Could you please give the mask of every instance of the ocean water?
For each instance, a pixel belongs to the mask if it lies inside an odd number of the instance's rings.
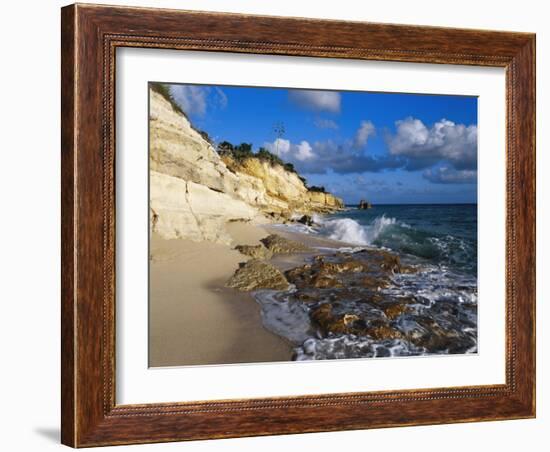
[[[316,232],[327,237],[356,245],[369,245],[386,248],[395,252],[420,258],[436,265],[442,265],[458,271],[463,271],[471,275],[477,275],[477,204],[433,205],[412,205],[379,205],[367,210],[351,208],[333,215],[318,219],[321,226]]]
[[[361,254],[361,250],[383,249],[399,255],[402,263],[415,268],[415,272],[392,274],[390,286],[378,289],[377,296],[383,299],[382,305],[371,302],[372,292],[354,286],[353,294],[346,296],[347,289],[321,289],[313,294],[319,301],[303,303],[297,299],[300,291],[293,288],[287,291],[259,291],[254,295],[261,307],[264,326],[294,344],[294,360],[309,360],[477,353],[477,205],[463,204],[458,205],[378,205],[365,211],[350,207],[333,215],[316,216],[314,227],[296,224],[278,226],[294,231],[326,237],[342,242],[342,247],[336,250],[319,249],[319,253],[326,253],[327,259],[341,259],[343,254],[358,260],[367,259],[368,253]],[[311,318],[315,308],[330,302],[335,315],[352,315],[366,325],[382,321],[402,334],[400,339],[378,339],[350,334],[321,334]],[[408,311],[396,318],[388,319],[380,307],[385,303],[398,303],[408,299]]]

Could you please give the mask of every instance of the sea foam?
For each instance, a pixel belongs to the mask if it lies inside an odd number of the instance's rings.
[[[321,232],[332,239],[358,245],[371,245],[386,228],[397,223],[395,218],[388,218],[383,215],[378,217],[369,225],[364,226],[351,218],[333,219],[325,220],[321,222],[322,228]]]

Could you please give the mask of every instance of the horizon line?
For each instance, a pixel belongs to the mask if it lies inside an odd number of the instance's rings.
[[[371,203],[372,207],[384,205],[477,205],[477,202],[416,202],[400,203]],[[359,205],[359,202],[355,203],[350,203],[344,202],[344,205],[348,206],[348,205],[352,206]]]

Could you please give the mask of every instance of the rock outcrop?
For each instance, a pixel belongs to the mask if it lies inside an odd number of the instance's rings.
[[[249,291],[262,289],[285,290],[289,288],[289,283],[279,269],[263,261],[253,259],[241,265],[227,283],[227,287],[233,288],[242,291]]]
[[[299,242],[287,239],[276,234],[272,234],[262,239],[261,238],[261,243],[273,254],[286,254],[304,252],[311,251],[311,248]]]
[[[175,110],[167,99],[157,92],[150,90],[149,144],[150,148],[149,155],[150,170],[205,186],[216,191],[231,194],[235,192],[239,184],[239,179],[227,169],[213,148],[191,124],[185,116]]]
[[[150,220],[151,230],[165,238],[187,238],[197,241],[205,240],[229,244],[231,240],[224,227],[230,221],[274,222],[289,218],[292,213],[306,214],[314,212],[331,212],[344,206],[341,200],[328,193],[310,193],[297,173],[286,170],[283,166],[251,157],[239,163],[226,156],[222,159],[203,134],[195,129],[185,115],[175,109],[163,94],[150,89]]]
[[[241,161],[237,161],[229,155],[225,155],[221,159],[231,171],[235,173],[244,184],[238,191],[238,195],[243,199],[258,207],[262,211],[268,213],[281,213],[298,212],[302,213],[325,212],[330,212],[341,209],[344,205],[342,200],[329,193],[309,191],[297,173],[287,170],[283,166],[255,158],[248,158]]]
[[[310,203],[312,207],[312,211],[324,212],[328,212],[341,209],[345,207],[345,206],[341,198],[339,198],[329,193],[323,192],[309,191],[307,194]]]
[[[251,221],[257,218],[258,212],[245,202],[197,183],[154,171],[150,171],[150,218],[152,230],[167,239],[180,238],[188,238],[195,241],[208,241],[231,244],[231,237],[226,233],[225,225],[231,221]]]
[[[360,209],[368,209],[372,208],[372,204],[371,203],[367,201],[362,199],[363,200],[360,200],[358,207]]]
[[[273,254],[271,250],[268,249],[261,243],[257,245],[239,245],[234,248],[238,251],[243,255],[251,257],[252,259],[263,260],[271,259]]]

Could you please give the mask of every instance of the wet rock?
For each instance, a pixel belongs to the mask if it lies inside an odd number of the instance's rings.
[[[402,265],[399,256],[388,251],[375,249],[365,249],[355,253],[365,255],[372,264],[377,266],[380,271],[387,273],[411,273],[416,271],[415,267]]]
[[[260,240],[266,248],[274,254],[279,253],[289,253],[304,252],[311,251],[311,249],[302,243],[284,238],[276,234],[272,234],[261,240]]]
[[[335,314],[333,306],[328,303],[324,303],[312,311],[311,316],[312,321],[319,327],[321,333],[326,336],[330,334],[337,335],[350,334],[358,336],[368,336],[376,340],[397,339],[402,339],[404,335],[385,321],[381,319],[366,321],[355,314],[351,313]]]
[[[324,273],[319,271],[319,265],[315,264],[314,265],[306,264],[287,271],[285,274],[287,278],[291,283],[295,284],[297,288],[301,289],[308,288],[326,288],[343,287],[343,285],[329,273]]]
[[[312,264],[307,264],[290,270],[286,272],[287,279],[299,288],[311,286],[316,287],[344,287],[344,284],[340,277],[342,276],[364,272],[369,269],[366,264],[357,260],[348,260],[340,262],[328,262],[318,256],[314,260]],[[353,285],[352,281],[348,281],[349,285]]]
[[[271,219],[274,223],[279,223],[286,224],[290,222],[290,218],[289,215],[284,212],[280,212],[268,211],[270,212],[265,212],[266,216]]]
[[[401,265],[400,268],[400,273],[405,274],[413,274],[418,272],[419,270],[418,268],[413,266],[407,265]]]
[[[302,292],[299,291],[294,294],[295,299],[304,303],[308,303],[317,302],[319,297],[308,293]]]
[[[410,312],[410,308],[406,304],[398,303],[393,303],[387,305],[383,307],[384,314],[388,319],[393,320],[402,315],[403,314]]]
[[[360,209],[368,209],[372,208],[372,204],[371,203],[367,201],[362,199],[359,204],[358,207]]]
[[[258,245],[239,245],[234,248],[242,254],[250,257],[254,259],[266,260],[272,258],[272,252],[266,248],[262,243]]]
[[[332,305],[326,303],[321,305],[312,312],[311,317],[313,321],[317,324],[325,335],[330,334],[338,335],[343,334],[349,334],[351,330],[353,323],[359,320],[358,316],[354,314],[344,314],[340,316],[334,315]]]
[[[333,309],[331,305],[327,303],[321,305],[315,309],[311,312],[311,316],[312,320],[313,320],[319,324],[319,326],[324,327],[330,323],[333,317],[332,310]]]
[[[360,280],[360,286],[373,290],[378,290],[386,288],[390,286],[390,280],[380,277],[366,276]]]
[[[375,326],[369,326],[366,331],[366,334],[374,339],[378,340],[397,339],[401,339],[404,337],[403,333],[396,329],[391,327],[389,324],[380,324]]]
[[[385,300],[384,296],[377,292],[372,292],[372,293],[364,295],[362,297],[359,301],[363,303],[368,303],[377,305]]]
[[[285,290],[289,288],[288,282],[280,270],[270,264],[259,260],[254,259],[242,264],[232,277],[227,281],[226,286],[232,288],[242,291],[249,291],[263,289]]]
[[[463,334],[456,330],[443,328],[437,321],[428,317],[416,317],[416,321],[420,328],[413,330],[409,335],[409,340],[415,345],[424,348],[432,353],[463,353],[471,347],[475,345],[476,339],[467,335]]]
[[[368,266],[364,263],[356,260],[348,260],[341,262],[324,262],[324,261],[319,264],[319,272],[323,274],[327,274],[348,273],[366,272],[368,270]]]
[[[312,278],[310,283],[313,287],[320,288],[341,288],[343,287],[342,283],[333,277],[320,274],[318,274]]]
[[[302,217],[297,220],[297,222],[311,227],[312,226],[315,224],[312,217],[309,215],[303,215]]]
[[[303,265],[287,271],[286,270],[285,275],[289,282],[295,285],[299,288],[303,288],[309,285],[311,281],[312,277],[312,271],[311,273],[312,266],[308,264]]]
[[[357,254],[364,255],[373,266],[376,265],[380,271],[385,272],[400,273],[402,267],[399,256],[384,250],[374,249],[365,249],[355,252]]]
[[[397,273],[401,273],[401,265],[399,256],[388,254],[390,253],[385,253],[382,260],[379,265],[381,269],[387,272]]]

